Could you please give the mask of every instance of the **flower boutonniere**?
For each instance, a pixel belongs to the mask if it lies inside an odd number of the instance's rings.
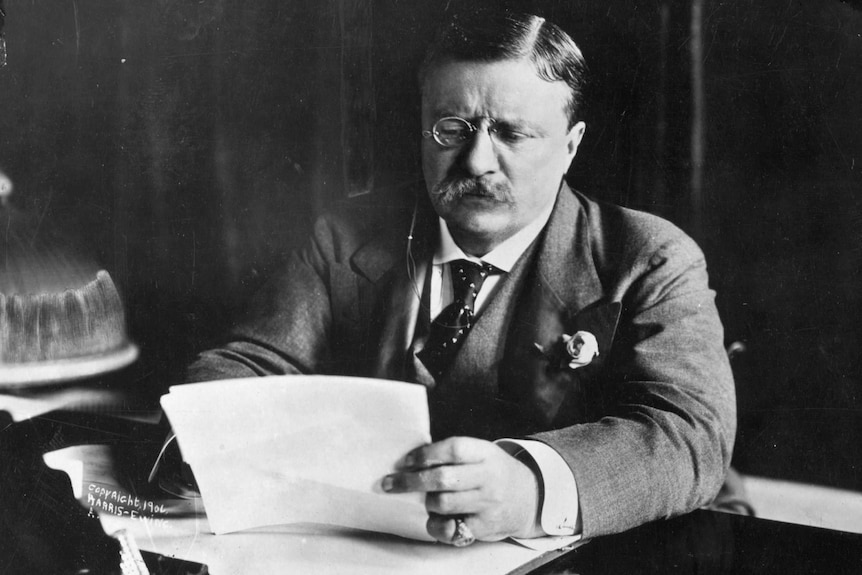
[[[585,331],[578,331],[571,335],[563,334],[551,349],[547,350],[536,342],[535,347],[555,365],[560,369],[567,368],[573,370],[589,365],[599,354],[598,341],[592,333]]]

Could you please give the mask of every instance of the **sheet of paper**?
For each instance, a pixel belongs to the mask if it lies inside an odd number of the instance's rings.
[[[475,544],[465,548],[337,527],[308,524],[272,527],[214,536],[204,517],[175,518],[165,522],[150,523],[104,514],[100,519],[107,534],[122,529],[133,535],[140,549],[207,564],[212,575],[234,575],[254,573],[301,573],[305,575],[331,575],[349,573],[355,575],[408,574],[415,575],[438,575],[442,573],[468,573],[472,575],[498,575],[529,572],[581,543],[563,549],[548,552],[529,549],[508,541]]]
[[[200,500],[168,499],[147,500],[127,490],[118,483],[111,462],[111,452],[103,446],[75,446],[49,454],[67,470],[71,462],[83,467],[83,505],[93,513],[99,514],[105,533],[112,534],[122,529],[133,537],[140,549],[207,564],[212,575],[233,575],[267,573],[297,573],[323,575],[348,573],[355,575],[390,573],[418,575],[448,573],[468,573],[475,575],[523,574],[556,557],[562,552],[525,548],[508,541],[493,543],[479,543],[460,549],[447,545],[346,528],[307,523],[273,526],[214,536]]]
[[[379,490],[380,481],[408,450],[430,441],[426,390],[421,386],[397,382],[348,377],[320,376],[287,376],[220,381],[172,387],[161,403],[175,431],[183,456],[195,473],[211,528],[216,533],[228,533],[257,527],[305,522],[315,522],[383,532],[415,539],[430,539],[425,529],[426,514],[421,494],[385,494]]]

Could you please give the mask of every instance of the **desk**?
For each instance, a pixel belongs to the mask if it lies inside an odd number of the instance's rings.
[[[598,538],[568,552],[552,554],[514,571],[519,575],[583,575],[613,573],[745,574],[750,573],[862,573],[862,535],[852,534],[707,511],[697,511],[682,517],[649,524],[622,534]],[[82,556],[68,550],[73,541],[79,543],[84,530],[86,512],[74,519],[59,516],[56,511],[72,512],[72,507],[56,505],[62,495],[56,481],[46,481],[50,475],[41,470],[38,481],[29,486],[37,501],[51,502],[54,513],[46,515],[52,526],[51,537],[42,537],[39,544],[44,546],[42,556],[59,561],[80,561]],[[109,433],[93,431],[95,419],[83,426],[73,417],[54,412],[23,427],[38,448],[47,439],[56,437],[56,432],[46,432],[53,425],[61,425],[76,442],[91,432],[95,441],[136,445],[151,431],[137,423],[118,423],[101,417],[98,425],[109,428]],[[17,507],[17,514],[8,506],[0,509],[0,527],[5,524],[11,537],[23,534],[33,537],[33,522],[40,517],[33,507]],[[22,469],[29,465],[20,448],[12,449],[6,440],[10,439],[8,427],[0,437],[5,445],[3,468],[4,478],[8,481],[10,470],[21,476]],[[0,571],[7,572],[9,554],[0,553]],[[334,550],[332,556],[348,564],[354,558]],[[58,573],[72,572],[64,564],[55,568]],[[0,549],[10,549],[8,540],[0,543]],[[92,524],[87,523],[88,536],[92,537]],[[460,550],[445,548],[455,554]]]
[[[711,511],[700,510],[678,518],[645,525],[622,534],[597,538],[568,551],[549,553],[509,572],[513,575],[564,575],[647,574],[735,575],[742,574],[862,574],[862,535],[852,534]],[[189,550],[191,560],[202,561],[210,553],[212,573],[222,575],[217,566],[229,573],[243,573],[242,565],[253,564],[264,569],[247,572],[287,572],[323,574],[338,573],[358,573],[355,563],[359,560],[375,566],[374,573],[488,573],[481,542],[463,550],[433,544],[409,542],[380,534],[353,534],[345,537],[329,532],[310,534],[301,538],[299,533],[313,533],[299,526],[276,532],[272,541],[280,541],[281,548],[247,563],[236,557],[216,557],[219,536],[200,542],[206,552]],[[270,533],[237,534],[239,538],[224,543],[242,546],[256,536],[274,536]],[[419,553],[415,547],[429,545],[434,548]],[[278,553],[287,558],[279,564]],[[515,544],[495,543],[489,546],[510,545]],[[423,557],[418,562],[410,555]]]
[[[841,532],[710,511],[696,511],[685,516],[642,526],[625,533],[596,539],[534,571],[535,575],[578,575],[631,573],[680,574],[731,574],[735,575],[777,573],[796,574],[862,574],[862,535]]]

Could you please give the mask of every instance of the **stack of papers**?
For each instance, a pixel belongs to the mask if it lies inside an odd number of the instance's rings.
[[[381,380],[336,376],[287,376],[226,380],[172,387],[160,402],[177,436],[182,456],[194,472],[212,532],[220,534],[268,526],[301,523],[327,524],[386,533],[419,540],[431,540],[425,529],[427,515],[422,494],[386,494],[380,488],[381,478],[394,471],[396,462],[410,450],[431,441],[426,393],[424,386]]]

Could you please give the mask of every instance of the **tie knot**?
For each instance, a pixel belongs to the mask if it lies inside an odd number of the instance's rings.
[[[495,273],[499,273],[499,269],[492,265],[487,263],[476,263],[462,259],[450,261],[450,270],[452,277],[453,292],[454,300],[472,311],[475,299],[485,279],[490,275]]]

